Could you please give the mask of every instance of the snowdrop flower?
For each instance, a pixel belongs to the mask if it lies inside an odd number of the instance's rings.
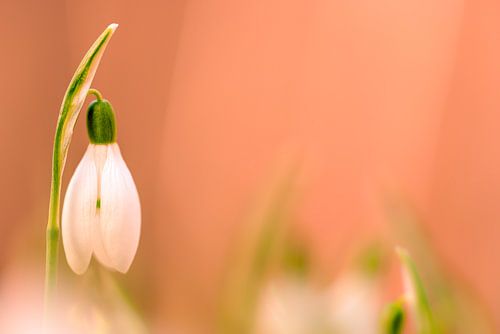
[[[140,235],[141,215],[139,196],[131,174],[122,157],[116,139],[115,117],[111,104],[102,98],[97,91],[91,91],[99,98],[90,104],[87,116],[87,126],[90,143],[84,156],[71,179],[65,197],[62,215],[62,230],[63,244],[68,264],[75,273],[83,274],[87,269],[93,254],[101,264],[109,268],[124,273],[128,271],[137,250]]]
[[[330,314],[332,323],[336,333],[351,334],[373,334],[378,333],[379,315],[379,295],[375,287],[374,282],[358,273],[346,273],[339,277],[336,281],[329,289],[328,294]]]
[[[325,294],[320,290],[315,288],[304,281],[292,277],[282,279],[274,280],[265,288],[259,302],[256,323],[256,333],[261,334],[291,334],[314,333],[331,333],[327,310],[327,301]]]

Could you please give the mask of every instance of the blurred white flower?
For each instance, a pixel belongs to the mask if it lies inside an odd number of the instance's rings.
[[[327,301],[322,291],[318,291],[313,288],[301,280],[287,279],[273,281],[264,291],[257,316],[257,334],[292,334],[315,333],[329,333],[329,328],[327,310]]]
[[[134,258],[138,245],[140,235],[141,215],[139,196],[131,174],[122,157],[118,146],[115,142],[106,144],[90,144],[82,160],[78,166],[70,182],[66,193],[62,215],[62,229],[63,243],[68,264],[76,274],[83,274],[88,267],[92,254],[105,266],[123,273],[127,272]]]
[[[352,273],[350,274],[345,274],[336,280],[328,293],[328,297],[331,320],[335,333],[352,334],[374,334],[378,333],[379,324],[378,319],[381,305],[378,291],[371,280],[359,274]]]
[[[264,291],[259,307],[257,318],[257,334],[297,334],[314,333],[329,334],[333,333],[352,334],[374,334],[378,333],[379,324],[378,319],[380,308],[380,299],[374,283],[358,274],[344,274],[328,289],[319,289],[302,280],[286,279],[273,281]]]

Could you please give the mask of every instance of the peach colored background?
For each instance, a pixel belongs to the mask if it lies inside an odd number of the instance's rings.
[[[107,51],[93,85],[111,101],[117,110],[119,143],[136,180],[143,204],[143,232],[137,260],[130,274],[139,281],[149,283],[140,290],[150,299],[148,306],[157,319],[196,316],[201,324],[209,319],[229,246],[251,202],[285,151],[302,151],[308,175],[299,219],[313,245],[321,269],[327,274],[359,237],[383,227],[377,200],[381,187],[395,188],[408,196],[422,214],[439,254],[454,274],[475,289],[493,313],[500,329],[500,267],[496,258],[500,248],[500,3],[488,0],[453,1],[415,0],[404,1],[280,0],[236,1],[232,0],[104,1],[4,1],[0,2],[1,73],[0,78],[0,149],[1,157],[0,198],[0,269],[10,262],[23,240],[35,240],[36,262],[43,263],[43,242],[49,187],[51,146],[60,102],[70,77],[87,48],[109,22],[121,24]],[[79,122],[69,154],[66,180],[79,161],[87,143],[83,122]]]

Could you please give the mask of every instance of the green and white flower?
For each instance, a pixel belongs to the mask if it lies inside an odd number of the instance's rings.
[[[122,157],[119,147],[116,141],[116,131],[114,114],[111,104],[107,101],[102,99],[97,90],[92,92],[97,95],[98,99],[90,104],[87,116],[87,126],[90,143],[69,184],[65,197],[62,215],[62,231],[63,243],[67,260],[73,271],[78,274],[83,274],[88,267],[93,254],[102,265],[123,273],[127,272],[134,258],[139,243],[141,219],[141,209],[138,193],[132,176]]]

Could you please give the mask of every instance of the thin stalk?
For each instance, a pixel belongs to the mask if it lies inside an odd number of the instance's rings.
[[[102,95],[98,90],[91,88],[90,90],[89,88],[88,94],[91,94],[95,96],[97,100],[97,101],[101,101],[103,100],[103,96]]]
[[[46,262],[45,285],[45,309],[49,311],[53,299],[56,283],[58,255],[59,241],[59,218],[60,196],[60,172],[54,168],[53,171],[50,196],[49,215],[46,233]]]
[[[76,71],[69,85],[64,97],[61,107],[54,140],[51,185],[49,210],[48,221],[46,232],[46,263],[45,286],[45,308],[46,320],[52,312],[56,293],[57,271],[60,228],[60,201],[62,177],[67,154],[73,131],[74,126],[84,102],[104,51],[110,39],[117,27],[117,24],[110,24],[94,43],[84,57]]]

